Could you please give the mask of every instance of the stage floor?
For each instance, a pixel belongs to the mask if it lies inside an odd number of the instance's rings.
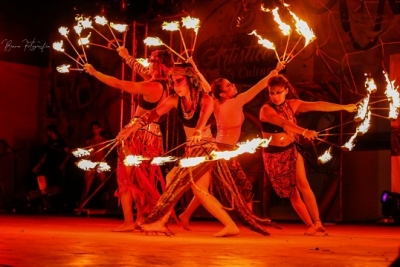
[[[280,223],[284,230],[270,228],[271,236],[262,236],[243,227],[239,236],[226,238],[216,238],[210,236],[216,232],[222,227],[217,221],[194,221],[191,225],[193,231],[186,231],[171,223],[170,229],[177,234],[171,237],[163,236],[148,236],[138,231],[134,232],[117,233],[109,231],[121,224],[123,219],[106,217],[30,215],[16,215],[0,214],[0,266],[146,266],[227,266],[231,267],[242,266],[360,266],[390,266],[400,254],[400,226],[390,226],[351,224],[325,225],[329,235],[304,236],[305,226],[299,223]]]

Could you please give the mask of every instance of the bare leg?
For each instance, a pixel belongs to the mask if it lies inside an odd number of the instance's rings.
[[[133,220],[133,214],[132,210],[133,198],[132,193],[128,190],[122,194],[120,199],[124,218],[124,223],[111,231],[118,232],[134,231],[135,229],[135,224]],[[132,170],[132,168],[130,168],[123,166],[125,173],[127,176],[131,174]],[[119,184],[120,183],[119,179],[117,179]]]
[[[193,213],[201,204],[200,199],[199,201],[198,197],[194,196],[188,206],[185,210],[185,211],[180,214],[179,217],[180,220],[184,229],[189,230],[190,230],[189,226],[189,222],[190,218]]]
[[[94,179],[95,175],[94,171],[88,171],[84,173],[84,185],[81,196],[81,200],[80,204],[82,205],[84,201],[85,201],[87,197],[91,186]]]
[[[301,155],[299,153],[296,165],[296,180],[297,186],[300,192],[304,202],[308,210],[308,211],[312,218],[317,232],[325,232],[325,228],[323,227],[320,219],[319,212],[315,196],[311,189],[307,179],[305,170],[304,165],[304,161]]]
[[[213,195],[209,194],[208,189],[209,184],[210,180],[210,174],[211,173],[207,172],[196,182],[196,186],[192,185],[192,189],[195,197],[197,197],[203,206],[215,217],[225,226],[222,230],[212,236],[221,237],[234,236],[239,234],[239,229],[233,221],[228,214],[223,208],[221,204]]]
[[[162,218],[157,221],[153,223],[145,224],[141,225],[141,229],[144,231],[149,232],[161,232],[165,233],[170,232],[166,226],[167,221],[168,222],[172,212],[172,210],[168,212],[162,217]],[[168,187],[169,184],[173,178],[175,174],[175,173],[178,169],[178,167],[173,167],[170,172],[166,175],[166,186]]]
[[[312,220],[304,203],[297,189],[296,188],[294,196],[290,198],[291,203],[294,209],[297,213],[303,222],[307,225],[308,229],[305,233],[307,235],[311,235],[315,234],[316,230]]]
[[[135,231],[135,224],[133,220],[133,215],[132,208],[133,198],[131,192],[127,191],[121,195],[121,202],[123,213],[124,219],[124,223],[116,228],[111,231],[117,232]]]

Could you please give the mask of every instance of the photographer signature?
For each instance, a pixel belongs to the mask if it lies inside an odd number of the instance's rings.
[[[23,49],[24,53],[26,51],[34,52],[33,51],[41,50],[39,51],[42,52],[46,49],[50,48],[51,47],[45,43],[47,42],[45,42],[41,44],[40,41],[36,41],[35,37],[31,42],[27,39],[23,39],[20,45],[13,44],[13,40],[9,39],[4,39],[0,44],[5,46],[4,47],[3,51],[5,52],[9,52],[14,49]]]

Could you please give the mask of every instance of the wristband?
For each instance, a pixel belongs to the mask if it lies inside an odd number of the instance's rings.
[[[308,129],[305,129],[302,134],[303,138],[305,135],[306,131],[308,131]]]

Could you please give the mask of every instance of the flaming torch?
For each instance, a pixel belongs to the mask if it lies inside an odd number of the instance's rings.
[[[280,61],[280,59],[275,47],[275,45],[273,43],[266,39],[264,39],[259,35],[257,34],[256,30],[252,30],[254,31],[249,34],[250,35],[255,35],[258,39],[258,43],[265,47],[265,48],[274,50],[278,61]]]
[[[92,21],[88,18],[83,19],[81,18],[76,18],[76,20],[78,20],[80,24],[84,29],[88,28],[92,29],[96,32],[110,44],[115,48],[117,48],[118,47],[107,38],[96,29],[92,26]]]
[[[78,35],[79,37],[78,44],[79,42],[82,48],[82,52],[83,51],[86,62],[88,62],[86,54],[84,47],[83,42],[80,42],[81,36],[80,38],[80,34],[83,28],[79,25],[79,22],[78,25],[74,26],[75,31]]]
[[[104,16],[96,16],[95,18],[95,22],[98,24],[103,25],[101,26],[107,25],[107,26],[109,29],[114,38],[114,39],[117,44],[119,48],[120,46],[120,45],[112,29],[108,23],[108,22]]]
[[[174,31],[179,31],[182,43],[186,54],[189,59],[189,56],[182,32],[180,28],[179,23],[178,21],[173,21],[171,22],[163,22],[162,27],[163,30]]]
[[[291,14],[295,21],[296,30],[301,36],[305,38],[305,43],[303,48],[299,50],[296,54],[291,57],[291,55],[295,49],[299,42],[300,41],[298,41],[292,49],[292,50],[288,55],[288,57],[284,60],[288,63],[300,53],[308,44],[316,39],[316,37],[313,32],[311,28],[309,28],[308,24],[304,21],[298,18],[293,12],[289,10],[290,14]]]
[[[161,39],[157,37],[148,37],[144,39],[144,43],[149,46],[158,46],[162,45],[166,47],[171,51],[177,55],[179,57],[185,61],[186,61],[186,59],[170,47],[161,41]]]
[[[332,159],[331,150],[332,147],[328,147],[330,148],[324,152],[324,154],[319,157],[318,158],[318,163],[320,164],[324,164]]]
[[[70,68],[70,65],[64,64],[62,65],[60,65],[56,67],[56,70],[60,73],[68,73],[70,71],[83,71],[83,69],[75,68]]]
[[[69,29],[65,27],[61,27],[57,30],[61,33],[60,34],[64,36],[70,44],[78,56],[81,61],[85,64],[86,63],[82,58],[80,54],[80,52],[79,54],[75,47],[71,42],[68,37]],[[53,47],[54,49],[54,44]]]
[[[147,160],[149,159],[139,156],[129,155],[125,157],[124,161],[124,165],[127,166],[136,166],[140,165],[142,161]]]
[[[198,31],[200,27],[200,20],[197,18],[192,18],[189,16],[182,18],[182,22],[183,26],[187,28],[188,29],[194,29],[195,35],[194,41],[192,47],[192,54],[193,52],[196,44],[198,33]]]
[[[395,88],[394,83],[394,81],[390,81],[388,75],[384,71],[384,75],[387,83],[385,94],[390,104],[389,109],[389,119],[396,120],[398,116],[400,107],[400,96],[399,94],[398,87]]]
[[[63,41],[59,41],[61,42],[54,42],[52,46],[56,51],[62,52],[73,60],[78,64],[83,67],[83,64],[82,64],[74,58],[65,52],[63,46]]]
[[[286,54],[292,30],[290,26],[282,21],[279,15],[278,10],[279,9],[278,7],[274,9],[273,8],[272,12],[275,22],[277,23],[281,31],[284,36],[288,36],[285,49],[282,58],[284,61]],[[262,7],[263,12],[264,11],[268,11],[267,10]]]

